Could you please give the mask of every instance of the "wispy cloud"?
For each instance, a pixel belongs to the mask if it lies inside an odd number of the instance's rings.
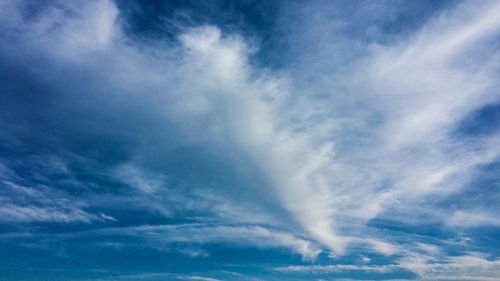
[[[296,272],[302,273],[323,274],[348,271],[360,271],[381,273],[385,273],[401,269],[398,265],[393,264],[385,265],[361,265],[341,264],[336,265],[322,265],[300,266],[296,266],[278,267],[274,269],[278,271],[291,273]]]
[[[305,259],[314,259],[321,251],[314,243],[294,236],[288,233],[273,230],[258,226],[236,226],[214,225],[192,224],[181,224],[179,225],[166,225],[144,226],[120,228],[108,228],[99,230],[77,233],[68,237],[68,239],[82,237],[105,237],[115,235],[137,236],[161,243],[211,244],[216,243],[240,244],[249,245],[266,248],[276,248],[274,247],[289,249],[293,252],[301,254]],[[194,256],[204,255],[204,252],[195,251],[187,252],[187,254]],[[151,246],[156,246],[156,243]]]
[[[392,264],[376,265],[343,264],[325,265],[287,266],[274,268],[274,270],[287,273],[295,273],[319,275],[327,275],[332,273],[336,273],[354,271],[371,272],[381,274],[407,270],[416,274],[422,280],[494,280],[499,278],[498,269],[500,265],[500,260],[489,260],[480,254],[472,253],[467,255],[461,256],[446,257],[443,261],[430,256],[420,255],[411,256],[401,259],[398,263]]]
[[[208,277],[192,276],[188,276],[190,277],[181,278],[184,280],[190,280],[207,281],[219,281],[219,279],[212,278]]]
[[[471,253],[467,255],[447,257],[442,261],[436,260],[436,257],[424,256],[412,256],[402,259],[400,266],[416,273],[424,280],[494,280],[500,278],[499,272],[500,264],[500,260],[496,259],[491,260],[486,258],[483,254],[475,253]]]

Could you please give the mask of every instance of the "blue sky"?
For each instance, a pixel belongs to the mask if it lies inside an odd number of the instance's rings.
[[[0,9],[0,280],[190,280],[194,281],[297,280],[500,280],[500,49],[500,1],[253,1],[111,1],[3,0]]]

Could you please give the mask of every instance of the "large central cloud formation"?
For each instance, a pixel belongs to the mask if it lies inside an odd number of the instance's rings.
[[[0,26],[3,31],[1,52],[3,81],[11,73],[18,73],[30,78],[34,85],[2,85],[2,121],[6,130],[0,134],[3,143],[2,150],[16,150],[25,159],[22,164],[4,156],[0,166],[2,182],[10,188],[1,194],[0,220],[10,222],[94,222],[121,221],[105,212],[127,208],[144,209],[166,218],[186,218],[188,214],[196,214],[197,223],[178,227],[150,227],[167,235],[184,231],[199,240],[236,242],[233,236],[245,237],[241,243],[289,248],[308,259],[314,259],[323,250],[340,256],[360,248],[386,255],[407,255],[399,265],[425,277],[429,266],[413,250],[426,247],[399,237],[388,238],[369,225],[376,221],[392,221],[407,225],[438,224],[463,228],[486,225],[499,225],[494,204],[467,201],[462,210],[446,204],[446,200],[470,192],[481,170],[496,161],[500,155],[500,136],[495,124],[487,124],[492,129],[470,136],[466,121],[489,108],[498,109],[499,93],[497,40],[500,30],[500,3],[488,2],[479,7],[473,3],[464,3],[428,22],[411,36],[383,38],[377,43],[363,44],[342,34],[339,23],[318,11],[315,18],[301,25],[301,39],[293,32],[285,34],[292,43],[290,52],[296,56],[285,67],[273,69],[258,66],[251,61],[259,49],[255,41],[235,32],[225,32],[213,25],[180,27],[174,39],[144,43],[129,36],[125,29],[126,19],[112,1],[57,3],[32,11],[24,1],[5,1],[1,4]],[[23,176],[15,171],[24,165],[35,172]],[[128,227],[128,231],[141,233],[151,229]],[[32,138],[41,143],[34,148],[26,145]],[[326,4],[312,1],[311,8]],[[54,183],[55,177],[64,178],[64,182]],[[113,229],[96,233],[114,233]],[[209,235],[199,235],[201,229]]]

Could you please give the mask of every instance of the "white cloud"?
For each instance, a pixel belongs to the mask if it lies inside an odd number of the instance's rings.
[[[398,265],[394,264],[382,265],[362,265],[340,264],[335,265],[317,265],[297,266],[293,266],[279,267],[275,268],[276,271],[285,272],[296,272],[314,274],[324,274],[341,272],[350,271],[359,271],[381,273],[386,273],[401,269]]]
[[[196,249],[186,248],[188,249],[183,249],[179,250],[181,253],[187,256],[192,257],[209,257],[210,255],[208,252],[202,249]]]
[[[467,255],[447,257],[442,260],[423,255],[408,256],[400,261],[400,266],[413,272],[419,275],[422,280],[498,280],[500,277],[500,260],[496,259],[491,260],[478,253],[471,253]]]
[[[453,133],[459,123],[472,112],[499,99],[497,87],[498,52],[494,44],[490,44],[500,30],[500,23],[497,16],[500,8],[497,2],[486,2],[481,5],[466,3],[438,16],[414,34],[383,46],[369,46],[364,55],[339,70],[338,66],[330,63],[329,59],[335,59],[335,51],[304,55],[307,61],[298,63],[295,79],[300,81],[301,76],[314,79],[298,83],[306,96],[313,92],[325,93],[328,97],[319,101],[328,118],[316,119],[307,124],[313,127],[319,122],[334,124],[326,132],[335,143],[332,150],[332,159],[325,162],[325,167],[319,176],[326,183],[329,196],[321,195],[328,208],[319,212],[335,223],[337,229],[361,225],[372,218],[380,217],[405,223],[416,217],[416,223],[425,224],[427,216],[438,222],[445,222],[448,211],[431,204],[449,195],[461,192],[470,181],[476,169],[499,159],[498,135],[478,137],[474,143],[454,138]],[[338,42],[322,41],[323,49],[338,47]],[[363,232],[356,227],[352,238],[346,237],[346,241],[357,241],[356,236]],[[311,108],[299,107],[306,116]],[[336,23],[322,22],[326,29]],[[312,139],[321,139],[309,130]]]
[[[73,237],[92,237],[96,235],[100,237],[105,237],[109,235],[126,235],[146,238],[147,240],[159,242],[162,246],[168,243],[205,244],[218,243],[232,245],[242,245],[266,248],[279,248],[288,249],[294,253],[300,254],[305,260],[314,260],[321,251],[314,243],[282,231],[269,229],[260,226],[234,225],[229,226],[223,225],[191,224],[178,224],[176,225],[162,225],[114,228],[107,228],[98,230],[88,231],[72,234],[66,238],[70,239]],[[195,251],[191,254],[202,256],[204,255],[204,251]],[[189,249],[185,253],[189,255]]]
[[[156,173],[144,171],[141,169],[131,164],[126,165],[122,165],[116,168],[115,177],[119,180],[129,185],[133,188],[136,188],[144,192],[149,193],[153,193],[157,191],[162,188],[166,189],[166,176]]]
[[[96,218],[95,216],[77,208],[57,206],[47,207],[41,207],[29,205],[27,206],[21,206],[10,203],[2,202],[2,206],[0,208],[0,221],[7,222],[19,222],[23,223],[36,222],[60,222],[64,223],[71,222],[79,222],[88,223]]]
[[[138,228],[142,231],[168,230],[168,237],[158,237],[161,241],[196,243],[213,243],[217,242],[222,243],[241,243],[261,247],[281,247],[290,249],[297,253],[301,254],[306,259],[315,259],[317,255],[321,252],[314,244],[306,240],[294,236],[290,234],[271,230],[258,226],[207,226],[188,225],[177,227],[177,226],[161,228],[157,228],[153,226]]]
[[[218,30],[213,28],[201,28],[181,37],[186,46],[191,52],[184,71],[195,74],[190,82],[192,86],[190,92],[204,95],[203,99],[218,101],[214,110],[219,112],[224,118],[217,120],[218,124],[212,124],[222,129],[227,136],[260,168],[260,172],[270,180],[280,204],[292,214],[297,222],[318,241],[338,251],[343,251],[342,238],[333,232],[333,221],[330,216],[331,200],[327,184],[321,174],[327,170],[329,143],[320,146],[313,144],[308,135],[293,132],[288,128],[280,125],[280,121],[274,114],[275,105],[267,103],[265,98],[274,94],[265,91],[281,86],[262,87],[260,83],[269,84],[279,83],[279,81],[268,78],[258,81],[252,81],[251,76],[259,73],[251,73],[248,65],[244,64],[246,58],[245,48],[240,47],[244,44],[234,38],[221,38]]]
[[[287,266],[274,268],[274,270],[281,272],[294,273],[313,274],[317,275],[350,271],[361,271],[381,274],[395,272],[410,271],[418,275],[419,280],[498,280],[500,277],[500,260],[496,259],[491,260],[484,257],[484,255],[476,253],[470,253],[466,255],[458,256],[445,257],[421,255],[413,253],[401,259],[397,263],[381,265],[338,264],[328,265]]]
[[[99,216],[106,220],[113,221],[117,222],[115,221],[117,221],[116,218],[112,217],[114,216],[107,215],[103,213],[98,214],[101,215]]]
[[[452,226],[465,227],[490,226],[496,226],[500,225],[500,220],[497,214],[488,212],[474,210],[470,211],[464,211],[455,211],[448,220],[447,223]]]
[[[70,200],[64,194],[51,189],[43,185],[39,184],[29,187],[16,183],[23,179],[5,165],[3,165],[3,170],[7,172],[0,176],[0,185],[3,189],[0,193],[0,221],[6,223],[52,222],[65,223],[73,222],[88,223],[99,219],[99,217],[84,210],[85,204],[81,201],[75,201],[69,204]]]
[[[210,278],[211,277],[194,276],[190,276],[181,278],[182,280],[186,280],[201,281],[220,281],[220,279]]]

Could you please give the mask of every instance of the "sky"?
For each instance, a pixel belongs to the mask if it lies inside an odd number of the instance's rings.
[[[100,0],[1,0],[0,9],[0,281],[166,280],[211,281],[302,281],[396,280],[499,281],[500,273],[500,1],[370,0],[309,0],[212,0],[208,1]]]

